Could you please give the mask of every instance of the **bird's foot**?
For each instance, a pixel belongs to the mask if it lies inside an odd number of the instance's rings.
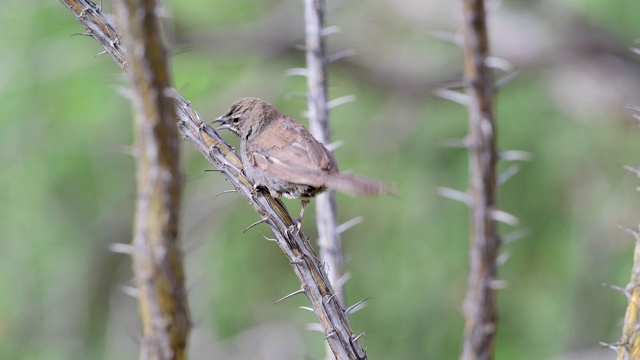
[[[264,186],[258,183],[254,183],[250,191],[251,195],[253,196],[257,195]]]
[[[300,233],[302,224],[301,219],[296,219],[294,223],[290,226],[287,228],[288,232],[292,235],[297,235]]]

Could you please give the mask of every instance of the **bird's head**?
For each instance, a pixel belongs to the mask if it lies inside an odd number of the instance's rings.
[[[217,130],[228,129],[240,137],[246,139],[252,134],[256,134],[260,132],[265,125],[278,116],[277,110],[270,104],[260,99],[249,97],[238,100],[232,104],[227,112],[213,121],[223,123],[215,129]]]

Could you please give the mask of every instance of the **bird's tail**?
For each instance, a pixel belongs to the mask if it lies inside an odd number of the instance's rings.
[[[374,196],[386,194],[398,195],[398,194],[395,184],[347,174],[337,174],[328,176],[325,182],[325,186],[330,189],[335,190],[354,196]]]

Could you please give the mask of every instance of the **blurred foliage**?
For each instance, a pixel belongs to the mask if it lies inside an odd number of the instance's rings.
[[[495,52],[513,62],[521,76],[500,92],[497,107],[500,149],[528,150],[535,158],[500,189],[500,205],[523,222],[518,228],[503,226],[503,233],[529,228],[532,235],[503,247],[511,255],[499,274],[510,286],[499,293],[498,359],[613,358],[611,351],[598,348],[598,341],[616,341],[626,302],[622,295],[601,287],[601,283],[626,284],[634,245],[615,225],[637,226],[637,179],[619,168],[618,163],[638,165],[639,131],[622,106],[640,103],[640,59],[627,50],[638,35],[636,16],[640,9],[636,1],[575,0],[564,3],[508,0],[491,18]],[[121,290],[131,282],[130,258],[109,251],[109,244],[130,242],[134,189],[130,110],[123,73],[90,38],[72,35],[83,30],[66,8],[56,1],[26,2],[0,1],[0,287],[0,359],[122,359],[135,357],[138,326],[135,302]],[[363,343],[372,359],[452,359],[458,357],[463,323],[461,309],[467,279],[468,213],[463,206],[435,195],[437,186],[465,189],[467,182],[467,152],[441,146],[448,139],[463,137],[466,132],[466,109],[433,96],[433,90],[460,77],[460,49],[429,37],[430,30],[455,30],[460,14],[456,1],[329,2],[328,23],[343,29],[328,39],[331,50],[355,49],[359,55],[330,64],[330,97],[354,94],[358,100],[333,110],[334,139],[345,143],[335,152],[343,170],[398,182],[401,198],[357,199],[338,196],[341,221],[363,215],[364,223],[343,234],[351,279],[345,288],[349,304],[371,296],[363,310],[351,316],[354,331],[367,331]],[[262,238],[271,235],[265,226],[241,234],[258,217],[236,194],[215,195],[230,187],[188,143],[184,143],[185,195],[182,228],[193,317],[192,359],[312,359],[322,355],[321,334],[303,331],[315,315],[297,308],[308,304],[303,296],[274,305],[274,301],[300,286],[276,245]],[[273,103],[283,112],[302,120],[304,79],[284,76],[288,68],[304,66],[304,55],[295,47],[303,43],[302,3],[298,1],[168,1],[166,34],[174,54],[172,62],[176,87],[206,119],[220,115],[237,97],[259,96]],[[312,211],[304,222],[304,231],[315,237]],[[298,201],[288,201],[291,211],[298,212]]]

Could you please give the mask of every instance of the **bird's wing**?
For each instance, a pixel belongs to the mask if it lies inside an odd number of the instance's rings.
[[[305,184],[317,187],[324,186],[326,175],[338,173],[338,169],[336,161],[332,154],[301,125],[290,118],[287,118],[277,126],[266,128],[259,136],[254,139],[248,149],[250,161],[262,170],[286,181],[298,184]]]

